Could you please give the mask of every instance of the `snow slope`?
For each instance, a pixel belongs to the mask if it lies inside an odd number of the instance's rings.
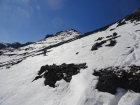
[[[125,90],[118,87],[117,93],[115,95],[105,92],[101,92],[96,89],[95,88],[98,81],[98,77],[92,75],[93,70],[97,70],[108,67],[124,66],[126,67],[134,64],[140,66],[140,33],[139,28],[140,26],[139,21],[129,22],[131,21],[127,21],[124,25],[117,27],[118,23],[113,24],[109,28],[104,31],[98,32],[90,35],[59,46],[50,48],[48,52],[47,51],[47,56],[43,56],[42,54],[38,55],[38,51],[44,48],[50,44],[59,42],[60,41],[58,36],[49,38],[42,41],[36,42],[36,43],[25,47],[21,47],[21,48],[12,52],[5,51],[4,53],[5,55],[0,56],[0,62],[6,62],[12,60],[16,60],[24,57],[27,55],[19,55],[27,52],[24,50],[27,48],[31,48],[27,53],[31,54],[31,55],[35,54],[37,56],[29,56],[21,62],[9,67],[11,68],[6,68],[6,65],[0,67],[0,105],[140,105],[140,94],[136,93],[131,90]],[[76,63],[74,64],[85,63],[89,67],[85,69],[81,69],[79,74],[72,76],[72,80],[68,83],[64,80],[57,81],[55,89],[49,86],[44,86],[44,78],[39,79],[33,82],[32,81],[35,77],[42,66],[48,64],[50,65],[55,64],[60,65],[63,63]],[[102,41],[103,40],[108,40],[108,36],[112,35],[115,31],[119,37],[115,39],[117,43],[113,47],[106,46],[110,42],[108,41],[98,48],[97,50],[91,51],[92,46],[97,42],[101,41],[96,41],[99,37],[103,37]],[[74,31],[71,33],[73,34],[69,36],[70,38],[75,35]],[[9,54],[14,54],[11,56],[6,56]],[[115,28],[111,31],[109,30]]]

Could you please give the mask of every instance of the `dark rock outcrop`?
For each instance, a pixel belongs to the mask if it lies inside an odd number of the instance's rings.
[[[132,21],[137,20],[135,21],[140,21],[140,8],[139,8],[136,10],[131,14],[125,17],[125,21],[131,20]]]
[[[35,43],[33,42],[28,42],[24,44],[21,44],[21,47],[29,45]]]
[[[135,30],[135,32],[136,32],[140,31],[140,30]]]
[[[38,77],[37,75],[33,81],[43,77],[45,78],[44,84],[47,85],[52,86],[50,87],[55,87],[55,83],[60,80],[63,79],[67,82],[70,82],[72,78],[72,76],[78,74],[80,71],[80,69],[84,69],[87,68],[86,63],[80,64],[72,64],[74,63],[70,64],[66,64],[64,63],[60,65],[54,65],[56,64],[50,65],[42,66],[38,73]]]
[[[45,39],[55,36],[52,34],[47,34],[45,37]]]
[[[97,41],[101,40],[105,37],[100,37],[96,40],[94,41]]]
[[[112,37],[112,35],[111,35],[107,36],[105,37],[108,38]]]
[[[42,78],[42,76],[36,76],[34,80],[32,82],[40,78]]]
[[[132,13],[133,14],[128,15],[123,19],[119,21],[118,20],[118,24],[117,27],[121,26],[127,23],[125,22],[128,21],[132,21],[130,22],[136,21],[140,21],[140,8],[139,8]]]
[[[98,49],[98,45],[100,44],[96,43],[92,46],[91,51],[97,50]]]
[[[140,72],[137,72],[140,70],[140,66],[135,66],[136,65],[128,67],[130,68],[129,70],[125,70],[122,68],[117,67],[115,68],[111,67],[111,68],[102,69],[98,71],[94,71],[93,75],[98,76],[99,76],[99,80],[96,87],[99,91],[106,92],[110,92],[108,93],[114,94],[116,93],[116,89],[119,87],[126,89],[130,89],[136,92],[140,93]]]
[[[92,46],[91,51],[98,50],[98,48],[103,47],[101,46],[107,42],[109,42],[109,44],[105,46],[111,46],[109,47],[114,46],[115,46],[115,45],[117,42],[115,39],[121,36],[117,36],[117,33],[115,32],[114,31],[113,35],[110,35],[105,38],[109,38],[108,39],[104,40],[101,39],[103,39],[103,37],[100,37],[96,40],[95,41],[102,40],[100,42],[97,42]]]
[[[116,42],[117,44],[116,40],[110,40],[110,43],[105,46],[115,46]]]
[[[0,51],[0,55],[4,54],[2,53],[4,52]]]
[[[6,45],[2,43],[0,43],[0,49],[6,48]]]
[[[106,92],[108,92],[114,94],[116,93],[117,84],[118,80],[117,76],[112,74],[107,74],[109,75],[104,75],[100,77],[98,83],[96,87],[99,91]]]
[[[123,25],[127,23],[124,21],[119,21],[117,26],[116,27],[122,26]]]
[[[80,54],[78,53],[80,52],[76,52],[76,55]]]
[[[16,49],[22,46],[23,45],[18,42],[16,42],[11,44],[7,47],[17,48]]]
[[[116,30],[114,29],[116,28],[112,28],[112,29],[109,30],[111,31]]]
[[[117,36],[117,33],[115,32],[114,31],[113,36]]]

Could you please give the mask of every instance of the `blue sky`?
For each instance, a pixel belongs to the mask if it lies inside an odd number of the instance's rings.
[[[0,0],[0,42],[7,42],[11,43],[16,42],[25,43],[29,41],[37,41],[42,39],[48,34],[53,34],[59,31],[64,30],[71,29],[75,29],[80,32],[83,33],[94,30],[103,26],[107,25],[120,19],[129,14],[139,7],[140,7],[140,0]]]

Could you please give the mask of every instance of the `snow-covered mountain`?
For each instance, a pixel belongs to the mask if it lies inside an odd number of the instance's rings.
[[[140,9],[138,9],[123,19],[112,24],[96,30],[86,33],[83,35],[75,30],[65,30],[57,33],[53,35],[48,35],[42,40],[17,48],[8,47],[0,49],[0,105],[139,105],[140,103],[140,39]],[[47,49],[47,53],[45,57],[43,54],[43,49]]]
[[[31,43],[27,43],[23,45],[25,46],[21,47],[21,46],[17,48],[10,46],[7,47],[0,50],[1,53],[0,60],[1,58],[0,67],[4,67],[9,68],[11,66],[20,62],[28,57],[33,56],[31,57],[42,54],[43,53],[43,49],[50,49],[56,47],[65,43],[67,43],[77,39],[81,34],[82,33],[75,31],[77,30],[72,29],[70,30],[66,30],[62,31],[50,36],[51,35],[49,35],[42,40],[41,40],[37,42]],[[14,43],[12,44],[13,45],[14,45]],[[17,43],[15,43],[16,44],[17,46]],[[49,50],[48,51],[49,53]]]

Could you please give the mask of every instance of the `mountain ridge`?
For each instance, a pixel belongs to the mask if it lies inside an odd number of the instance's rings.
[[[126,16],[122,19],[112,23],[108,25],[106,25],[100,28],[96,29],[95,30],[84,33],[83,36],[79,36],[81,37],[88,36],[89,35],[97,32],[106,30],[110,26],[113,24],[117,23],[118,22],[119,23],[118,26],[126,24],[125,23],[125,22],[121,20],[125,19],[125,21],[131,20],[132,22],[134,20],[139,21],[140,19],[140,14],[139,16],[140,12],[140,8],[137,9],[133,12],[130,14]],[[13,44],[1,42],[0,45],[0,49],[8,47],[17,48],[22,47],[33,43],[35,42],[27,42],[24,44],[22,44],[18,42],[11,43]],[[74,29],[69,29],[61,31],[60,31],[54,34],[48,34],[44,37],[47,38],[59,35],[59,33],[64,32],[71,31],[72,30],[82,35],[82,34]]]

